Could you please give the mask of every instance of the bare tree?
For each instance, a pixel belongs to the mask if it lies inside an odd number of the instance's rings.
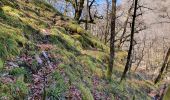
[[[85,26],[85,30],[88,30],[88,23],[93,23],[94,21],[93,17],[92,19],[91,10],[93,3],[94,5],[95,0],[90,1],[88,0],[86,2],[86,13]],[[82,21],[82,20],[81,19],[81,21]]]
[[[134,39],[135,27],[136,16],[137,10],[138,0],[134,0],[134,4],[135,8],[134,6],[134,11],[132,23],[131,33],[131,37],[129,49],[128,53],[127,60],[124,71],[122,75],[121,80],[123,80],[124,79],[129,68],[132,54],[133,44],[134,40],[133,42]]]
[[[126,20],[125,21],[123,27],[123,32],[121,36],[119,41],[118,48],[120,48],[123,41],[123,39],[126,33],[128,23],[130,15],[131,15],[131,11],[133,7],[133,3],[132,6],[129,8]]]
[[[140,54],[136,57],[135,61],[136,59],[135,63],[136,61],[136,68],[134,70],[135,72],[140,65],[143,60],[143,59],[145,55],[146,39],[146,34],[145,37],[144,37],[142,42],[139,46],[138,44],[137,53],[138,53]],[[143,42],[143,46],[142,48],[142,44]],[[140,51],[140,49],[141,49],[141,50]]]
[[[168,61],[170,54],[170,48],[169,48],[166,55],[164,60],[160,71],[159,74],[155,80],[155,84],[160,80],[165,69],[168,62]]]
[[[107,44],[107,40],[109,32],[109,8],[110,4],[109,0],[106,0],[106,22],[104,34],[104,43]]]
[[[107,74],[108,79],[111,79],[113,66],[114,65],[115,51],[115,38],[116,34],[115,30],[116,22],[116,0],[112,0],[112,11],[111,15],[112,13],[111,22],[111,31],[110,46],[110,56],[108,69]]]
[[[82,13],[84,6],[84,1],[86,0],[66,0],[66,2],[70,2],[72,5],[74,9],[75,15],[74,13],[74,18],[75,20],[79,21],[82,14]]]

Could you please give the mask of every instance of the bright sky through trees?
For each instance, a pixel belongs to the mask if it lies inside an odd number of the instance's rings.
[[[100,4],[101,4],[106,1],[102,0],[95,0]],[[117,4],[119,5],[120,4],[122,0],[117,0]]]

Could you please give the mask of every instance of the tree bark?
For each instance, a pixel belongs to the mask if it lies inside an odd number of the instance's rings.
[[[74,19],[78,21],[79,21],[80,17],[81,17],[82,11],[84,7],[84,0],[80,0],[79,2],[76,0],[72,1],[74,0],[72,0],[70,1],[74,8],[75,12]]]
[[[112,10],[111,25],[111,31],[110,46],[110,56],[108,69],[107,73],[107,77],[110,81],[111,80],[113,65],[114,65],[115,51],[115,44],[114,40],[115,42],[115,37],[116,33],[115,30],[116,16],[116,0],[112,0]]]
[[[105,30],[104,34],[105,32],[104,43],[107,44],[107,40],[109,31],[108,32],[109,20],[109,0],[106,0],[107,5],[106,14],[106,23]]]
[[[85,30],[88,30],[88,22],[89,12],[88,14],[89,8],[89,0],[87,0],[86,5],[86,19],[85,26]]]
[[[165,68],[166,68],[166,64],[167,65],[170,54],[170,48],[169,48],[166,55],[164,60],[160,71],[159,74],[155,80],[154,84],[155,83],[156,85],[157,81],[158,83],[161,78]]]
[[[131,33],[131,37],[129,49],[128,53],[127,60],[124,71],[121,78],[121,81],[125,78],[126,74],[129,69],[131,59],[133,47],[133,43],[135,30],[135,23],[137,10],[138,0],[134,0],[135,3],[133,4],[135,4],[133,17],[132,22]]]

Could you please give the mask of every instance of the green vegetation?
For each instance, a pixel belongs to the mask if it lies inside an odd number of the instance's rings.
[[[4,61],[3,63],[2,59],[0,59],[0,70],[2,70],[4,66]]]
[[[82,93],[83,97],[82,99],[85,100],[94,100],[93,95],[92,95],[90,90],[88,89],[90,88],[85,88],[87,87],[83,86],[83,84],[79,84],[79,87]]]
[[[62,74],[58,71],[55,71],[52,76],[55,82],[54,82],[48,90],[48,93],[47,93],[50,98],[51,96],[51,99],[60,99],[63,95],[64,91],[65,93],[68,87],[68,86],[69,85],[65,84],[64,79],[61,75]]]
[[[165,97],[164,95],[163,100],[169,100],[170,96],[169,93],[170,95],[170,87],[168,87],[165,93]]]
[[[26,70],[22,67],[21,68],[17,67],[19,68],[15,68],[10,71],[9,74],[14,76],[18,76],[26,74]]]
[[[36,85],[32,82],[36,80],[32,79],[34,74],[36,74],[44,68],[49,67],[49,63],[45,63],[49,60],[54,68],[49,74],[47,69],[46,72],[46,92],[40,93],[40,96],[44,95],[53,100],[57,100],[63,98],[67,95],[71,98],[78,96],[85,100],[95,100],[95,94],[93,90],[99,94],[101,93],[101,99],[118,97],[122,100],[126,100],[134,96],[138,100],[144,100],[148,99],[147,94],[140,89],[148,83],[139,84],[141,81],[137,83],[138,79],[132,80],[128,79],[127,83],[119,84],[119,79],[114,76],[120,76],[127,52],[123,51],[117,51],[116,58],[117,62],[114,68],[114,74],[112,78],[113,79],[109,84],[105,79],[106,69],[109,57],[108,52],[109,48],[81,27],[72,19],[64,20],[68,18],[63,16],[59,12],[48,4],[39,0],[31,0],[30,3],[26,3],[22,0],[16,0],[12,1],[8,0],[1,0],[0,3],[3,5],[0,9],[0,68],[0,72],[7,72],[7,76],[0,75],[0,90],[0,99],[6,98],[10,100],[14,99],[21,100],[25,99],[34,94],[29,85]],[[54,15],[64,17],[59,20],[64,21],[65,25],[61,26],[53,23]],[[11,68],[7,65],[8,61],[15,62],[19,66],[23,66],[15,68],[13,67],[9,70],[4,68]],[[71,86],[75,86],[75,92],[80,91],[80,95],[76,94],[71,94],[73,90],[70,89]],[[37,63],[36,54],[42,60],[43,64]],[[42,53],[45,50],[49,58],[50,59],[45,58]],[[12,75],[13,79],[9,78],[8,75]],[[4,80],[3,78],[6,78],[10,80]],[[148,88],[152,88],[149,85]]]
[[[4,98],[11,99],[13,98],[18,99],[24,99],[28,93],[28,88],[26,84],[27,83],[22,82],[24,81],[18,80],[14,83],[12,83],[4,84],[0,83],[0,89],[1,87],[0,92],[0,98],[3,99],[3,98],[6,99]]]

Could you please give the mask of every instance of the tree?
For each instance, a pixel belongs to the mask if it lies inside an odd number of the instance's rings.
[[[107,40],[109,32],[109,8],[110,4],[109,0],[106,0],[106,24],[104,34],[105,35],[104,38],[104,43],[107,44]]]
[[[87,0],[86,5],[86,19],[85,26],[85,30],[88,30],[88,22],[89,12],[88,14],[89,8],[89,0]]]
[[[129,69],[130,64],[131,60],[132,53],[134,40],[135,26],[136,16],[137,10],[138,0],[134,0],[134,5],[135,3],[134,7],[135,5],[134,10],[134,12],[132,22],[131,32],[130,39],[131,37],[130,42],[130,44],[128,53],[127,60],[124,71],[121,78],[121,81],[125,78],[126,74]]]
[[[84,1],[86,0],[66,0],[66,2],[70,2],[72,5],[74,9],[75,14],[74,15],[74,19],[78,21],[79,21],[84,7]]]
[[[135,72],[140,65],[145,55],[146,41],[146,34],[141,42],[143,43],[143,47],[142,48],[142,44],[138,44],[138,47],[137,47],[135,56],[136,56],[135,59],[136,57],[135,61],[136,59],[135,63],[136,61],[136,68],[134,70]],[[136,55],[137,54],[138,52],[138,55]]]
[[[90,1],[88,0],[86,2],[86,13],[85,26],[85,30],[88,30],[88,23],[93,23],[94,19],[92,18],[91,11],[92,6],[95,1],[95,0]],[[89,5],[89,3],[90,3],[90,4]],[[89,19],[90,19],[90,20],[89,21]]]
[[[169,48],[166,55],[164,60],[160,71],[159,74],[155,80],[155,84],[160,80],[165,69],[167,65],[170,54],[170,48]]]
[[[128,23],[130,15],[131,15],[131,11],[133,7],[133,3],[132,6],[129,8],[127,16],[123,26],[123,32],[121,36],[119,41],[118,48],[120,48],[123,41],[124,35],[126,34],[127,28]]]
[[[112,71],[114,63],[115,53],[115,38],[116,34],[115,30],[116,20],[116,0],[112,0],[112,8],[111,17],[112,15],[111,20],[111,29],[110,44],[110,56],[108,69],[107,74],[108,79],[110,80],[112,75]]]

